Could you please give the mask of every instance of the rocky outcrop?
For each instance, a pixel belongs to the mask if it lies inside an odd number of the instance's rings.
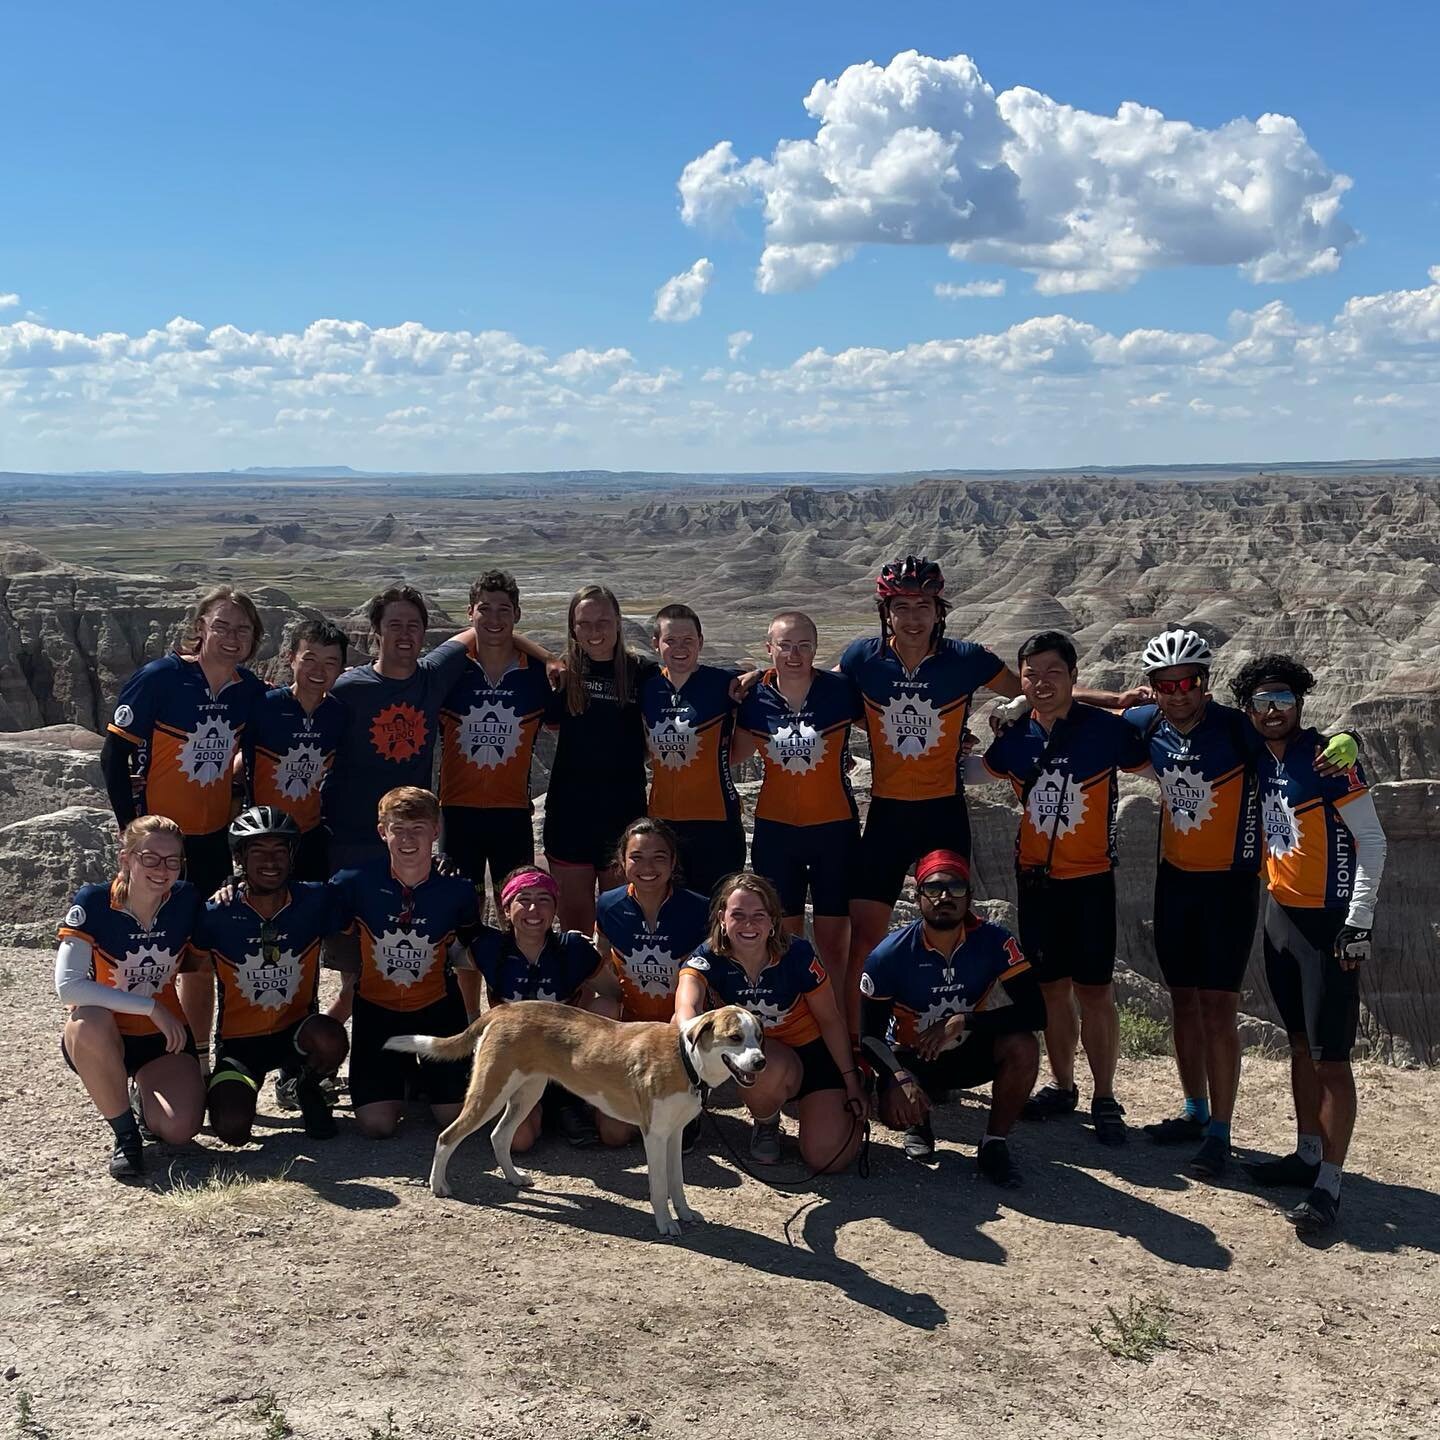
[[[107,804],[98,761],[99,737],[76,726],[57,726],[37,731],[0,734],[0,826],[73,805],[103,807]]]
[[[83,884],[105,880],[115,874],[117,839],[115,823],[109,810],[91,806],[72,806],[0,827],[0,944],[48,947],[54,942],[56,928],[76,890]]]

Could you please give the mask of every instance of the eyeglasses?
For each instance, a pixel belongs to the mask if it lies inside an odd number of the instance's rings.
[[[959,880],[948,881],[940,880],[928,880],[918,885],[919,892],[925,899],[938,900],[945,898],[959,899],[967,896],[969,889],[967,882]]]
[[[242,639],[248,639],[253,637],[254,631],[252,626],[248,624],[235,626],[223,621],[209,620],[205,622],[209,632],[220,637],[228,637],[232,636]]]
[[[135,856],[142,868],[149,870],[157,870],[162,868],[176,874],[180,873],[184,863],[183,856],[177,855],[163,855],[157,852],[149,851],[137,851]]]
[[[1206,676],[1202,674],[1166,679],[1157,679],[1150,681],[1150,686],[1153,691],[1162,695],[1186,694],[1204,688]]]
[[[774,651],[780,655],[800,655],[813,654],[817,648],[815,642],[778,642],[773,645]]]
[[[1248,705],[1250,709],[1258,713],[1266,711],[1293,709],[1297,703],[1297,696],[1293,691],[1286,689],[1254,693],[1249,698]]]

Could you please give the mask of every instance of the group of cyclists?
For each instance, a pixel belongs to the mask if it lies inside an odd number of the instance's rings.
[[[626,648],[619,601],[604,585],[583,585],[569,602],[564,653],[555,656],[516,629],[523,613],[514,576],[489,569],[471,585],[467,627],[426,653],[429,608],[413,586],[390,586],[368,604],[371,659],[350,667],[348,634],[328,619],[301,619],[284,636],[290,683],[268,687],[248,668],[264,637],[260,612],[244,592],[220,585],[199,599],[178,648],[138,669],[119,694],[100,760],[121,836],[115,877],[80,888],[60,926],[55,988],[67,1010],[61,1049],[114,1133],[109,1172],[123,1180],[144,1174],[144,1138],[188,1142],[207,1119],[221,1142],[246,1144],[268,1074],[314,1138],[334,1135],[335,1076],[345,1060],[356,1125],[372,1138],[394,1133],[408,1100],[424,1100],[442,1125],[458,1114],[469,1063],[427,1065],[383,1047],[391,1035],[456,1033],[486,1004],[548,999],[625,1021],[683,1021],[718,1003],[747,1005],[765,1027],[767,1069],[741,1097],[751,1114],[750,1159],[778,1162],[786,1113],[797,1121],[800,1156],[814,1173],[848,1167],[872,1109],[921,1162],[935,1153],[930,1111],[958,1090],[992,1086],[977,1173],[1004,1188],[1022,1183],[1008,1140],[1020,1120],[1055,1120],[1078,1110],[1077,1055],[1085,1052],[1095,1139],[1118,1146],[1130,1133],[1114,1087],[1120,1030],[1114,993],[1116,812],[1121,771],[1156,780],[1161,797],[1153,943],[1171,998],[1183,1110],[1144,1128],[1155,1142],[1193,1145],[1192,1171],[1213,1178],[1228,1167],[1241,1058],[1236,1011],[1265,886],[1265,973],[1291,1043],[1296,1151],[1249,1168],[1256,1182],[1305,1192],[1287,1217],[1306,1236],[1334,1226],[1356,1102],[1350,1059],[1385,843],[1352,736],[1324,737],[1302,721],[1314,677],[1292,656],[1250,658],[1230,679],[1233,708],[1213,698],[1211,647],[1197,630],[1167,627],[1146,644],[1133,690],[1081,689],[1073,640],[1052,630],[1028,637],[1011,665],[983,645],[947,636],[944,578],[937,564],[909,555],[883,566],[875,583],[879,633],[850,642],[832,670],[815,665],[821,637],[810,615],[785,609],[768,624],[763,667],[743,673],[705,663],[702,619],[688,604],[666,604],[652,619],[653,656]],[[965,785],[1002,783],[1019,799],[1017,936],[975,910]],[[522,1151],[549,1128],[572,1144],[628,1144],[632,1129],[552,1089],[514,1137]],[[556,733],[537,864],[530,773],[540,728]],[[754,755],[763,767],[749,850],[732,769]],[[868,737],[872,795],[862,827],[851,785],[853,727]],[[979,689],[999,697],[984,753],[966,724]],[[338,998],[319,1010],[321,965],[341,972]],[[891,928],[908,882],[920,918]],[[1038,1089],[1042,1036],[1050,1075]]]

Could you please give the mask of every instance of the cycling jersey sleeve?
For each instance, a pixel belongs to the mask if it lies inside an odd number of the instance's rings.
[[[1045,1002],[1033,969],[1027,965],[1002,980],[1010,1003],[987,1009],[974,1011],[966,1015],[965,1029],[970,1035],[993,1036],[1044,1029],[1046,1022]]]
[[[55,963],[54,981],[56,993],[62,1004],[73,1007],[92,1006],[120,1013],[148,1016],[154,1013],[155,998],[116,989],[93,979],[93,952],[89,942],[75,936],[67,936],[60,942]]]
[[[875,998],[862,995],[860,1009],[860,1049],[872,1060],[892,1076],[902,1073],[904,1068],[887,1041],[893,1010],[893,1000],[889,998]]]
[[[105,738],[100,755],[100,765],[110,803],[117,822],[122,829],[137,817],[137,810],[132,780],[132,763],[139,750],[135,743],[112,728]]]
[[[1339,808],[1342,821],[1353,837],[1355,848],[1355,875],[1346,924],[1359,929],[1370,929],[1373,925],[1375,905],[1387,854],[1387,842],[1371,794],[1367,792],[1357,795]]]

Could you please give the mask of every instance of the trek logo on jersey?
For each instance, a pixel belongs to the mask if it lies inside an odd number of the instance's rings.
[[[1201,828],[1211,817],[1214,810],[1213,785],[1202,775],[1187,767],[1162,772],[1159,778],[1172,823],[1177,831],[1183,834]]]
[[[664,998],[672,994],[675,988],[678,966],[675,958],[664,950],[652,945],[645,945],[624,958],[624,967],[627,975],[642,992],[653,997]]]
[[[189,779],[201,785],[209,785],[224,777],[228,772],[234,752],[235,730],[225,718],[219,718],[208,721],[201,719],[180,748],[179,767]]]
[[[371,726],[371,741],[377,753],[390,760],[401,761],[413,758],[423,749],[427,736],[427,727],[424,713],[415,707],[403,704],[395,704],[385,708],[376,715]]]
[[[1267,790],[1262,801],[1262,822],[1269,854],[1278,857],[1288,855],[1297,848],[1299,841],[1299,822],[1295,811],[1283,793],[1277,790]]]
[[[481,770],[501,767],[518,752],[521,732],[520,714],[501,701],[495,700],[472,706],[459,722],[457,740],[460,753],[471,763]]]
[[[283,1009],[295,993],[302,974],[301,958],[287,951],[272,951],[268,958],[263,954],[247,955],[244,964],[235,968],[235,980],[240,991],[251,1004],[270,1010]]]
[[[1046,835],[1065,836],[1075,831],[1083,820],[1087,806],[1087,799],[1083,790],[1070,778],[1057,769],[1043,771],[1031,790],[1026,805],[1028,818],[1033,828]]]
[[[767,755],[787,773],[803,774],[814,770],[824,756],[826,737],[817,732],[814,727],[804,721],[796,721],[779,728],[767,739]]]
[[[434,947],[421,934],[403,929],[388,931],[375,941],[374,950],[375,963],[382,978],[405,989],[418,982],[430,969],[434,961]]]
[[[288,752],[276,767],[275,784],[278,792],[287,799],[296,800],[302,799],[311,793],[322,776],[325,760],[317,745],[302,744]]]
[[[179,958],[176,953],[163,950],[155,946],[146,946],[132,952],[117,968],[118,989],[146,996],[153,996],[165,987],[174,974]]]
[[[649,729],[649,739],[653,757],[668,769],[682,769],[694,760],[698,750],[698,733],[690,721],[682,717],[666,717]]]
[[[916,693],[901,690],[897,692],[881,711],[885,739],[890,749],[905,758],[914,758],[926,753],[938,745],[941,737],[942,719],[936,707]]]

